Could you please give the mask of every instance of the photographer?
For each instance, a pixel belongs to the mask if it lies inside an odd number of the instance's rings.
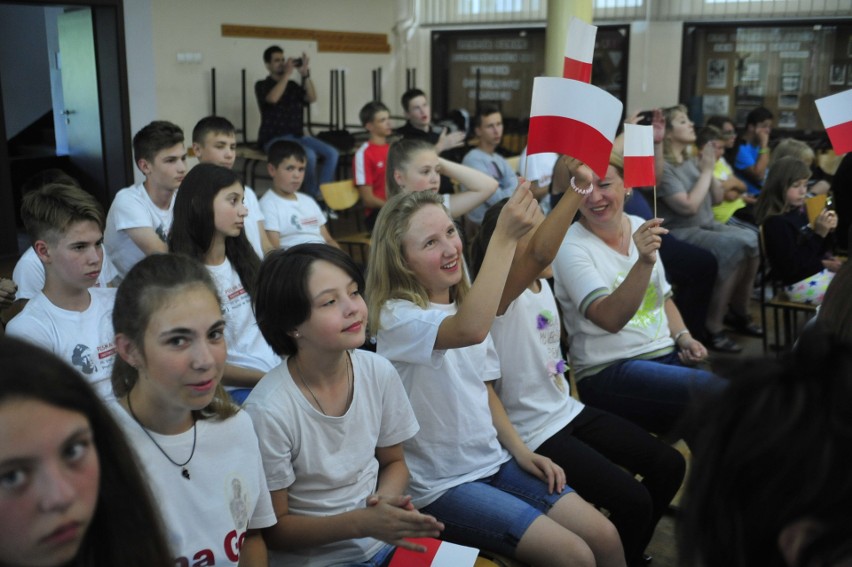
[[[339,155],[335,148],[316,138],[304,135],[303,106],[317,101],[316,91],[310,76],[309,58],[304,52],[301,58],[286,58],[283,49],[275,45],[265,49],[263,57],[269,76],[255,84],[255,94],[261,114],[261,124],[258,135],[258,144],[264,152],[276,141],[285,140],[295,141],[303,146],[307,155],[307,165],[303,187],[314,199],[319,199],[319,184],[333,181]],[[294,80],[294,71],[302,77],[301,85]],[[322,158],[321,167],[317,175],[317,157]]]

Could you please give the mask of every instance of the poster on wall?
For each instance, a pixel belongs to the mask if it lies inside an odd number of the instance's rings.
[[[729,97],[726,95],[710,95],[704,94],[702,102],[702,111],[705,116],[723,115],[727,116],[729,112]]]
[[[799,108],[799,95],[796,93],[783,93],[778,96],[778,108],[790,108],[795,109]]]
[[[796,114],[794,111],[780,111],[778,119],[778,127],[786,129],[795,129],[797,125]]]
[[[830,68],[830,76],[829,85],[844,85],[846,77],[845,78],[846,66],[842,64],[833,64]]]
[[[711,89],[723,89],[727,88],[728,59],[709,59],[707,65],[706,88]]]

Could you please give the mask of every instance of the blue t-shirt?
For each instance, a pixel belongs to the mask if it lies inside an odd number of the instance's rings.
[[[753,166],[757,161],[759,157],[760,147],[744,143],[739,147],[735,160],[734,167],[735,174],[746,183],[748,194],[757,196],[760,192],[761,186],[756,185],[744,175],[743,177],[741,171]]]

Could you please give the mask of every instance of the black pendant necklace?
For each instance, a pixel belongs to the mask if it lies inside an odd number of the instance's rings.
[[[155,440],[148,430],[144,426],[133,411],[131,403],[131,397],[128,393],[127,398],[128,409],[129,409],[131,415],[146,435],[151,441],[166,458],[170,462],[181,469],[181,474],[185,479],[190,480],[190,473],[186,467],[193,457],[195,452],[197,437],[197,421],[193,415],[193,442],[190,455],[186,461],[182,463],[179,463],[173,460]]]

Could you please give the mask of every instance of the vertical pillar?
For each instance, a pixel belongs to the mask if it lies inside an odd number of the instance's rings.
[[[577,17],[588,23],[592,23],[593,11],[593,0],[549,0],[547,6],[547,25],[545,55],[545,72],[546,76],[561,77],[563,71],[564,53],[568,24],[571,16]]]

